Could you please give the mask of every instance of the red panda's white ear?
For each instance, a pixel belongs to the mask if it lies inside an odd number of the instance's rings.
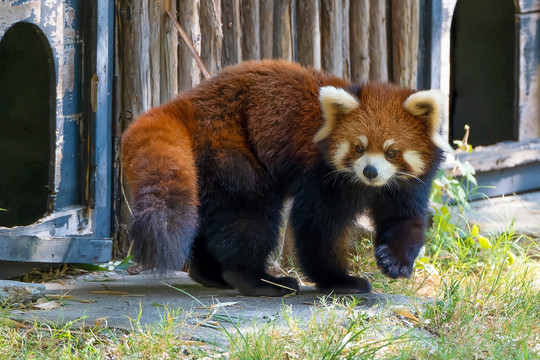
[[[437,90],[426,90],[417,92],[409,96],[404,103],[404,108],[412,114],[419,117],[426,119],[430,127],[431,134],[431,138],[435,145],[444,151],[448,152],[452,150],[447,141],[443,138],[439,132],[439,130],[442,124],[443,116],[443,98],[441,92]]]
[[[359,106],[358,100],[350,93],[343,89],[330,86],[320,88],[319,98],[323,112],[324,122],[314,138],[314,142],[318,142],[329,136],[331,132],[335,129],[337,122],[339,116],[348,114]]]

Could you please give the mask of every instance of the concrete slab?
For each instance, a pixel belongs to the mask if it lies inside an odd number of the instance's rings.
[[[472,211],[467,214],[466,218],[480,227],[480,229],[487,232],[500,233],[506,230],[509,226],[513,224],[513,228],[516,233],[531,235],[535,237],[540,237],[540,191],[526,193],[475,201],[471,203]]]
[[[125,273],[105,272],[45,284],[47,295],[55,299],[62,295],[67,295],[59,308],[48,310],[15,310],[11,313],[18,319],[62,324],[79,320],[79,325],[93,326],[97,324],[129,330],[133,329],[133,320],[138,319],[142,325],[162,324],[168,313],[186,325],[182,330],[185,336],[211,343],[226,344],[228,340],[223,328],[232,333],[253,329],[255,322],[261,325],[272,321],[284,324],[283,309],[289,308],[294,317],[306,322],[314,316],[324,317],[325,312],[317,313],[317,309],[325,308],[330,301],[328,297],[316,291],[313,287],[303,286],[299,295],[283,298],[247,297],[242,296],[235,290],[207,288],[195,283],[184,272],[178,272],[164,279],[159,279],[150,274],[129,275]],[[395,307],[408,307],[414,314],[423,303],[419,300],[397,295],[373,294],[355,295],[360,305],[355,309],[372,316],[375,304],[378,313],[384,309]],[[400,326],[393,325],[399,331],[408,331],[407,324]],[[345,308],[333,310],[345,312]],[[425,337],[430,338],[430,334],[426,332]]]

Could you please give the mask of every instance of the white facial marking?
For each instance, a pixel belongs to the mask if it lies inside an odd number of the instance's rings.
[[[332,158],[333,163],[338,169],[344,167],[343,160],[350,150],[350,143],[346,142],[342,142],[337,145]]]
[[[368,141],[367,136],[363,135],[361,135],[357,138],[359,139],[361,143],[364,147],[365,149],[368,145]]]
[[[389,179],[393,177],[397,170],[395,166],[386,160],[384,154],[374,154],[366,153],[361,157],[356,160],[353,165],[353,168],[357,176],[363,183],[367,185],[376,187],[385,185],[389,180]],[[364,170],[367,166],[371,166],[375,168],[378,175],[373,179],[368,179],[364,174]]]
[[[383,147],[384,150],[388,149],[388,147],[389,147],[395,143],[395,140],[391,139],[389,139],[384,142]]]
[[[422,158],[420,153],[416,151],[412,150],[408,150],[403,153],[403,157],[405,161],[409,164],[412,169],[411,173],[416,176],[423,174],[425,170],[425,163]]]

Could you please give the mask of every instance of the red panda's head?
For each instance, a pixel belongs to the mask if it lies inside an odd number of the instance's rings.
[[[399,179],[419,178],[431,169],[437,158],[437,147],[447,152],[450,148],[439,132],[442,118],[442,98],[439,92],[434,90],[416,92],[410,89],[402,88],[389,84],[375,84],[366,84],[357,91],[350,92],[344,89],[328,86],[320,89],[320,100],[323,112],[324,122],[314,138],[315,142],[327,141],[329,162],[338,170],[349,173],[366,185],[376,187],[388,185]]]

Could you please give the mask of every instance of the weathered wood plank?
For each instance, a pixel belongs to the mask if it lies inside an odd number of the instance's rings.
[[[527,139],[540,137],[540,31],[540,12],[516,16],[517,23],[519,34],[519,71],[517,100],[519,123],[519,140],[523,140]]]
[[[343,72],[343,55],[342,43],[343,39],[341,23],[342,23],[342,0],[321,0],[321,53],[322,65],[323,69],[338,76],[342,76]]]
[[[201,0],[200,9],[201,33],[201,58],[212,76],[222,67],[222,53],[223,35],[221,17],[221,0]]]
[[[224,66],[238,63],[242,61],[241,27],[240,12],[240,0],[228,0],[222,2],[221,6],[223,26],[223,46],[222,65]]]
[[[392,0],[392,57],[393,81],[400,86],[417,87],[418,52],[419,30],[419,0]]]
[[[108,239],[93,239],[76,237],[54,238],[45,238],[36,236],[26,235],[10,236],[2,235],[0,238],[0,254],[2,254],[0,260],[9,261],[39,262],[50,263],[96,263],[108,261],[110,260],[112,248],[112,240]]]
[[[259,0],[242,0],[241,7],[242,38],[242,56],[243,60],[256,60],[260,59],[260,18]]]
[[[163,103],[175,97],[178,92],[178,53],[177,49],[178,43],[178,36],[177,32],[168,16],[167,12],[171,11],[176,14],[176,1],[166,0],[161,3],[160,23],[161,21],[160,36],[161,43],[162,45],[160,51],[161,58],[160,77],[160,102]]]
[[[369,43],[370,65],[370,80],[384,81],[388,81],[388,61],[386,19],[386,0],[370,0],[370,14]]]
[[[150,66],[150,30],[148,26],[148,4],[144,2],[133,2],[126,0],[120,0],[118,4],[119,12],[125,16],[119,16],[120,39],[121,43],[119,56],[120,56],[122,87],[122,110],[123,118],[129,121],[150,108],[159,104],[159,88],[154,88],[151,80],[152,74]]]
[[[351,81],[359,83],[366,83],[369,79],[369,69],[370,65],[369,52],[369,28],[370,0],[353,0],[350,4],[349,36],[350,36],[352,46],[350,50],[351,64]]]
[[[260,46],[261,58],[266,59],[271,59],[273,56],[273,38],[274,4],[273,0],[260,0],[259,6],[260,10]]]
[[[274,3],[273,35],[273,57],[291,61],[293,57],[292,48],[291,25],[291,0],[276,0]]]
[[[349,79],[351,78],[351,71],[350,46],[351,44],[349,30],[349,24],[350,0],[342,0],[341,3],[342,8],[341,13],[341,20],[342,29],[341,27],[342,41],[342,77]]]
[[[298,58],[299,63],[305,66],[309,66],[317,68],[321,68],[321,47],[320,28],[319,5],[318,1],[302,0],[297,0],[296,5],[297,32],[298,36],[297,38]]]
[[[180,1],[178,11],[179,12],[178,21],[190,39],[194,47],[199,54],[201,50],[201,35],[199,21],[199,0],[195,0],[191,1]],[[179,83],[179,90],[184,90],[189,89],[198,84],[201,78],[201,72],[194,59],[188,47],[183,41],[179,40],[178,53],[179,71],[178,69]]]

